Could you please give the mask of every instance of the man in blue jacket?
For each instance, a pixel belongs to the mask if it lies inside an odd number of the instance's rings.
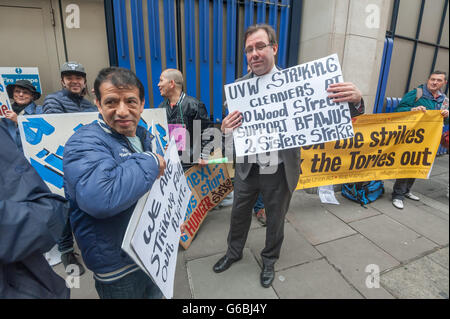
[[[83,97],[88,93],[87,86],[86,73],[84,67],[79,62],[71,61],[63,64],[61,68],[61,78],[62,90],[53,93],[46,96],[43,106],[43,113],[47,114],[60,113],[68,113],[97,111],[96,106]]]
[[[151,145],[152,137],[148,131],[138,125],[145,103],[144,98],[145,94],[143,85],[132,71],[123,68],[111,67],[101,70],[96,79],[94,85],[97,106],[100,113],[97,121],[78,129],[65,145],[63,164],[64,168],[64,183],[66,195],[73,209],[70,214],[70,220],[86,266],[94,273],[95,285],[100,298],[162,298],[161,291],[120,247],[130,218],[137,202],[150,189],[157,178],[163,174],[166,164],[162,157],[152,152]]]
[[[0,164],[0,298],[69,298],[70,291],[66,286],[64,280],[53,271],[43,255],[47,251],[55,244],[63,228],[67,213],[66,199],[51,192],[17,147],[10,135],[4,122],[0,120],[0,138],[1,143]]]
[[[83,97],[87,94],[87,88],[86,73],[84,67],[79,62],[71,61],[63,64],[61,68],[61,82],[63,89],[54,93],[47,95],[44,101],[43,108],[43,113],[47,114],[60,113],[93,112],[98,112],[97,107]],[[77,259],[74,252],[74,244],[71,225],[68,219],[66,225],[58,242],[58,249],[61,254],[61,259],[67,272],[73,271],[75,267],[68,265],[76,265],[80,276],[85,272],[83,265]]]

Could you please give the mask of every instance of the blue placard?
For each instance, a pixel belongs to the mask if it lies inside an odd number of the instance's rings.
[[[21,68],[23,67],[0,67],[0,73],[3,79],[5,86],[13,84],[19,80],[27,80],[31,82],[35,87],[38,92],[42,93],[42,89],[39,76],[38,68],[34,67],[31,68],[27,67]]]

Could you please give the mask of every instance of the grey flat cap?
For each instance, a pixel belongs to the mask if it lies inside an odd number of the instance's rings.
[[[75,61],[70,61],[64,63],[61,68],[61,74],[66,73],[78,73],[84,75],[82,76],[86,76],[86,73],[84,68],[83,65]]]

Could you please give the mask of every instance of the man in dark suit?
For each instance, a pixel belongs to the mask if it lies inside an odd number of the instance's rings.
[[[261,253],[263,263],[263,267],[260,278],[262,286],[266,288],[270,287],[275,276],[274,266],[279,257],[282,243],[284,238],[284,218],[288,210],[291,199],[300,175],[300,147],[278,151],[277,163],[273,164],[273,152],[269,157],[269,163],[261,163],[267,156],[237,158],[235,169],[235,175],[234,196],[228,240],[228,251],[213,267],[214,272],[219,273],[228,269],[235,262],[241,259],[251,222],[251,212],[260,192],[265,205],[267,222],[265,246]],[[245,50],[248,64],[251,68],[251,72],[236,82],[248,79],[255,76],[261,76],[279,71],[275,64],[275,59],[278,49],[275,31],[269,25],[263,24],[249,26],[244,36]],[[329,97],[335,102],[349,102],[352,113],[364,107],[361,98],[361,93],[351,82],[330,85],[328,89],[330,93]],[[230,141],[233,130],[242,124],[242,114],[238,111],[234,111],[224,118],[221,128],[226,140]]]

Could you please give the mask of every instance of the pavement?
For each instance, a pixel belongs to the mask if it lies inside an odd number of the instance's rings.
[[[414,298],[449,299],[449,201],[447,197],[449,178],[449,155],[437,156],[429,180],[417,179],[411,191],[422,199],[418,201],[405,200],[405,208],[401,210],[395,208],[391,202],[393,180],[385,180],[385,194],[366,208],[341,196],[340,192],[335,193],[340,205],[322,204],[317,194],[309,194],[304,191],[295,191],[285,222],[285,236],[280,258],[275,267],[276,276],[271,288],[262,288],[259,279],[262,263],[260,253],[264,245],[266,228],[253,219],[242,259],[234,264],[225,272],[216,275],[211,268],[219,258],[223,256],[227,248],[226,242],[231,212],[231,206],[210,211],[191,245],[186,251],[180,246],[178,253],[174,289],[174,299],[383,299],[409,299]],[[92,272],[88,271],[71,285],[80,287],[71,289],[71,299],[97,299]],[[63,267],[61,264],[53,267],[57,273],[66,278]]]

